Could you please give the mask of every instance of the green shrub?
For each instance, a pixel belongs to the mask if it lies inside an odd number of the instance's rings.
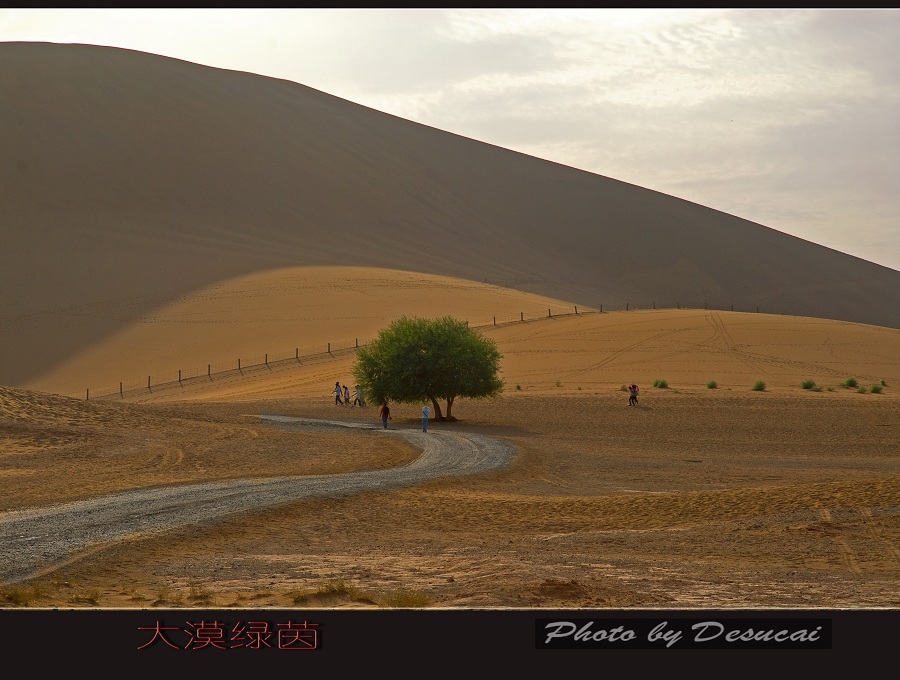
[[[717,382],[713,380],[709,381],[706,384],[709,389],[716,389],[718,386]]]
[[[804,389],[813,389],[816,385],[814,381],[812,380],[805,380],[801,383],[801,387]]]
[[[516,384],[515,388],[517,391],[521,391],[522,389],[521,385],[520,384]]]
[[[825,389],[827,389],[827,391],[831,392],[835,391],[835,387],[833,386],[829,386]]]
[[[888,386],[887,385],[886,381],[883,379],[880,381],[880,385],[884,387]]]
[[[870,389],[872,393],[876,394],[881,393],[883,387],[879,384],[873,384]]]
[[[858,382],[856,378],[852,377],[848,377],[843,383],[845,387],[851,388],[855,388],[858,386]]]
[[[864,386],[859,386],[856,391],[859,393],[863,394],[867,392],[867,388]]]
[[[766,385],[764,381],[760,380],[757,380],[753,387],[753,390],[758,391],[763,391],[766,389]]]
[[[821,392],[823,391],[823,387],[817,385],[813,387],[812,386],[811,391],[816,392]],[[832,390],[833,390],[833,388],[829,388]]]
[[[653,386],[659,388],[668,388],[668,385],[669,386],[667,381],[663,379],[658,379],[653,382]]]

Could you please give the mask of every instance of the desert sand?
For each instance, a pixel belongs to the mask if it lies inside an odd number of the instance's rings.
[[[762,225],[642,187],[515,152],[375,111],[296,83],[210,67],[139,52],[92,45],[0,42],[0,113],[7,124],[0,126],[1,231],[0,384],[23,386],[124,332],[138,319],[152,319],[159,309],[237,279],[283,268],[344,266],[422,272],[495,285],[605,311],[676,306],[818,317],[900,328],[900,272],[777,231],[778,225]],[[264,346],[241,348],[256,353],[280,351],[281,337],[273,336]],[[375,325],[334,330],[349,339]],[[213,346],[196,358],[201,368],[214,359]],[[140,373],[157,369],[150,356],[133,369]],[[241,332],[224,320],[219,331]]]
[[[437,442],[495,441],[515,451],[496,468],[329,496],[291,498],[160,529],[127,533],[46,561],[0,584],[0,607],[11,609],[451,609],[890,609],[900,607],[900,273],[703,206],[389,116],[293,83],[124,50],[83,45],[0,43],[2,193],[0,267],[0,522],[69,502],[94,505],[111,493],[159,495],[192,484],[261,484],[278,478],[392,472],[421,459],[418,404],[394,404],[393,434],[377,431],[377,409],[335,406],[330,392],[336,380],[352,387],[355,350],[400,316],[456,316],[498,344],[505,390],[495,399],[456,401],[453,422],[432,422],[430,434]],[[288,427],[273,417],[342,421],[359,427]],[[641,386],[640,405],[629,408],[624,384]]]
[[[296,502],[97,547],[4,588],[5,606],[50,607],[388,607],[401,601],[432,608],[722,608],[897,607],[900,488],[900,399],[900,344],[894,329],[809,318],[697,309],[572,312],[537,316],[548,300],[532,300],[535,317],[522,319],[516,311],[526,300],[492,285],[458,282],[457,313],[471,311],[473,324],[501,348],[505,392],[493,400],[461,400],[453,407],[458,422],[433,422],[431,432],[475,433],[513,444],[517,450],[509,465],[483,474],[433,479],[407,488]],[[267,414],[376,423],[378,409],[335,406],[329,391],[335,380],[350,383],[353,346],[334,353],[128,393],[89,399],[24,388],[2,388],[2,511],[39,507],[140,487],[391,468],[412,462],[421,451],[404,440],[374,437],[370,431],[291,431],[258,417]],[[402,310],[443,312],[449,280],[424,275],[366,272],[382,285],[360,285],[339,268],[309,275],[307,293],[369,333]],[[180,342],[186,312],[209,297],[199,296],[159,311],[154,323],[139,323],[121,340],[113,338],[99,357],[84,356],[80,371],[113,381],[102,365],[145,365],[148,356],[162,362]],[[258,346],[239,333],[213,334],[218,359]],[[316,347],[342,322],[298,325],[297,344]],[[394,406],[393,428],[416,430],[420,424],[417,405]],[[279,277],[296,286],[298,271],[287,269],[259,278],[277,291]],[[622,386],[633,381],[642,387],[639,407],[629,407]],[[45,385],[68,384],[73,368],[65,365]],[[247,317],[260,343],[267,339],[266,324]],[[510,303],[505,317],[483,319],[503,301]],[[868,389],[863,393],[842,385],[851,376]],[[252,281],[226,285],[250,291]],[[399,275],[415,286],[395,286]],[[800,386],[812,379],[820,391]]]

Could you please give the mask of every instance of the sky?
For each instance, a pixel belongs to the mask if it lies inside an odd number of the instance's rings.
[[[366,106],[433,127],[682,198],[900,271],[900,9],[285,9],[1,9],[0,40],[90,44],[129,48],[212,66],[290,80]]]

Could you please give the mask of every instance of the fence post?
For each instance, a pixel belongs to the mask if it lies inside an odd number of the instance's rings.
[[[552,309],[548,308],[548,318],[551,317],[552,317],[551,310]]]
[[[120,380],[120,398],[123,398],[123,384]]]
[[[626,311],[630,310],[629,309],[629,305],[626,301]]]
[[[180,384],[182,381],[182,371],[180,368],[178,371],[178,380]]]
[[[86,400],[89,400],[89,388],[87,388],[86,391]]]
[[[296,348],[295,351],[295,357],[299,362],[299,348]]]
[[[147,383],[148,391],[151,390],[151,378],[152,377],[148,376],[148,381]]]
[[[331,343],[329,342],[327,346],[327,353],[331,354]]]
[[[239,357],[237,361],[237,366],[239,371],[241,370],[241,366],[240,359]]]
[[[359,347],[358,338],[356,338],[355,341],[355,346],[358,350]]]
[[[211,364],[208,364],[208,377],[212,378],[211,377]]]
[[[268,356],[266,352],[264,356],[265,365],[268,366]]]
[[[496,316],[493,316],[493,325],[496,326],[497,324],[496,320]]]
[[[524,313],[522,312],[520,312],[520,321],[523,322],[524,320]]]
[[[603,306],[601,302],[600,309],[601,314],[603,311]]]

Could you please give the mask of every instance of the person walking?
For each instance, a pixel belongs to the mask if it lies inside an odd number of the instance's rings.
[[[422,413],[422,432],[428,432],[428,422],[430,415],[430,408],[427,404],[423,406]]]
[[[388,429],[388,420],[392,419],[390,412],[390,408],[385,400],[380,410],[380,415],[383,426],[384,429]]]
[[[630,394],[629,399],[629,406],[634,406],[638,405],[638,401],[639,389],[636,384],[631,384],[628,389]]]
[[[335,405],[342,405],[342,389],[340,383],[336,381],[335,386],[333,391],[335,396]]]
[[[351,405],[351,397],[349,388],[345,384],[342,389],[343,389],[343,393],[344,403],[345,406]]]
[[[364,393],[364,389],[357,384],[355,387],[354,399],[353,403],[354,407],[356,406],[365,407]]]

